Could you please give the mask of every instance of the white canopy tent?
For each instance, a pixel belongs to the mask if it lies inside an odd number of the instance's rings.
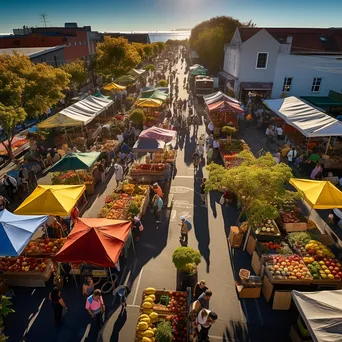
[[[288,124],[294,127],[306,137],[321,137],[342,136],[342,123],[334,118],[301,100],[296,97],[292,96],[291,97],[272,100],[263,100],[264,104]]]
[[[308,292],[304,292],[292,291],[292,297],[312,337],[313,341],[318,342],[330,342],[341,341],[342,337],[342,290],[328,290],[330,291]]]
[[[62,127],[71,126],[82,126],[87,124],[104,111],[110,107],[113,103],[113,101],[105,98],[95,97],[90,95],[84,99],[66,108],[44,121],[37,125],[40,128],[50,128],[62,126]]]
[[[234,98],[227,95],[220,91],[217,92],[203,96],[204,102],[205,102],[207,106],[214,103],[221,101],[226,101],[235,103],[241,105],[241,102]]]

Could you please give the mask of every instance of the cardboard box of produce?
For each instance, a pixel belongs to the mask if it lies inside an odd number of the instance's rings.
[[[236,288],[240,299],[241,298],[259,298],[261,293],[261,287],[256,287],[252,288],[248,287],[247,288],[240,284],[236,283]]]
[[[243,233],[244,232],[240,231],[239,227],[235,226],[231,226],[230,229],[229,237],[228,238],[231,248],[240,248],[242,243],[243,237]]]
[[[250,235],[248,239],[248,241],[246,249],[249,254],[252,255],[255,250],[256,246],[256,241],[254,237]]]
[[[279,291],[275,291],[274,296],[272,308],[274,310],[289,310],[291,305],[291,291],[281,291],[277,290]]]
[[[265,275],[263,278],[263,285],[262,292],[267,302],[269,301],[272,295],[274,287],[270,281],[269,280],[267,276]]]

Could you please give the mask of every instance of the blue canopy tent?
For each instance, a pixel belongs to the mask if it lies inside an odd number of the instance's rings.
[[[147,138],[142,138],[138,139],[133,147],[133,152],[161,152],[163,151],[165,146],[165,142],[160,140]]]
[[[17,256],[21,254],[25,247],[30,241],[33,235],[39,228],[42,225],[47,221],[48,217],[47,215],[42,216],[16,215],[6,210],[0,211],[0,256]]]

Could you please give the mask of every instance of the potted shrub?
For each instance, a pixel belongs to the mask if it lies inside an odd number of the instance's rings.
[[[139,108],[137,108],[132,111],[129,117],[130,121],[137,125],[141,125],[145,122],[146,118],[143,110]]]
[[[227,144],[229,145],[231,144],[232,136],[236,131],[236,128],[231,126],[225,126],[222,128],[222,132],[225,134],[227,134]]]
[[[173,338],[172,330],[172,326],[170,321],[168,321],[164,320],[158,324],[157,329],[155,336],[155,338],[156,342],[171,342]]]
[[[155,65],[151,64],[147,64],[144,68],[146,70],[155,71],[156,69]]]
[[[172,257],[172,260],[177,270],[177,290],[184,291],[190,286],[193,290],[197,282],[197,267],[201,260],[201,256],[199,252],[190,247],[179,247],[174,250]]]
[[[14,313],[14,312],[13,308],[8,307],[12,305],[11,298],[3,295],[0,295],[0,309],[1,307],[0,314],[0,341],[7,341],[8,337],[4,335],[5,324],[5,320],[8,314],[10,313]]]
[[[161,80],[156,84],[160,87],[167,87],[168,86],[168,82],[165,80]]]

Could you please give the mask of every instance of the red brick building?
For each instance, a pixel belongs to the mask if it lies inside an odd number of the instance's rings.
[[[53,27],[31,28],[25,28],[24,34],[4,36],[0,37],[0,49],[40,47],[47,47],[65,45],[65,60],[67,64],[78,58],[87,57],[95,53],[96,43],[101,40],[101,36],[97,32],[91,31],[91,26],[77,27],[77,23],[71,26],[73,27]],[[14,30],[15,34],[21,30]]]

